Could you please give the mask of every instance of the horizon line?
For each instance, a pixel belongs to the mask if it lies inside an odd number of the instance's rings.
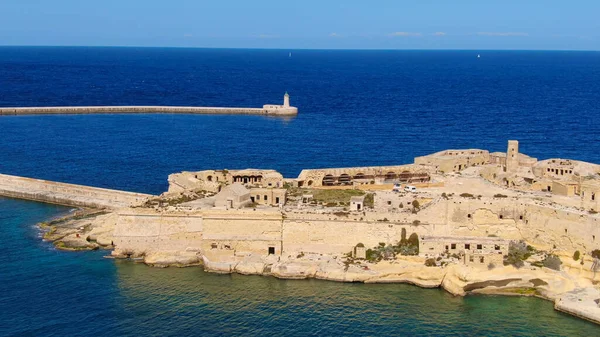
[[[159,49],[210,49],[253,50],[279,50],[283,51],[306,50],[326,50],[349,51],[556,51],[567,52],[571,51],[582,52],[600,52],[600,49],[513,49],[502,49],[488,48],[476,49],[454,48],[305,48],[301,47],[297,48],[287,48],[279,47],[275,48],[263,47],[212,47],[190,46],[155,46],[133,45],[42,45],[20,45],[0,44],[0,48],[10,47],[29,48],[136,48]]]

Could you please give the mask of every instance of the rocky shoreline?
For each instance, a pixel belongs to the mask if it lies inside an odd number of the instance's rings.
[[[213,273],[272,276],[281,279],[316,279],[340,282],[381,284],[404,283],[426,288],[441,288],[455,296],[465,296],[471,294],[517,296],[534,296],[554,302],[557,310],[600,324],[600,313],[596,302],[600,297],[600,292],[596,287],[596,275],[590,272],[590,266],[566,262],[561,272],[543,267],[526,267],[500,266],[492,269],[466,266],[458,263],[432,267],[425,266],[423,257],[411,256],[398,256],[395,260],[373,263],[350,259],[346,256],[303,253],[285,256],[259,256],[250,254],[235,257],[231,260],[211,259],[195,251],[179,252],[159,252],[147,253],[120,251],[113,246],[112,237],[116,215],[101,210],[78,209],[67,215],[38,225],[44,233],[43,239],[54,243],[57,249],[68,251],[81,251],[101,249],[111,250],[111,258],[138,260],[151,267],[183,267],[202,266],[205,271]]]

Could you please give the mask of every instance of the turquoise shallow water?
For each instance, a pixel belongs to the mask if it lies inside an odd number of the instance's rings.
[[[263,336],[326,335],[342,334],[351,336],[386,335],[487,336],[594,336],[600,333],[596,325],[554,311],[551,303],[540,299],[487,296],[454,297],[439,289],[422,289],[414,286],[398,284],[377,285],[351,284],[312,280],[280,280],[270,277],[208,274],[198,267],[158,269],[130,262],[104,259],[105,251],[72,253],[56,251],[48,244],[41,241],[34,223],[68,211],[64,207],[0,198],[0,254],[2,258],[0,265],[0,336],[156,336],[217,335],[259,335]]]

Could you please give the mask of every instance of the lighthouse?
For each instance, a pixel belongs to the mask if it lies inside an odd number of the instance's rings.
[[[286,92],[284,96],[284,100],[283,107],[290,107],[290,103],[289,94]]]

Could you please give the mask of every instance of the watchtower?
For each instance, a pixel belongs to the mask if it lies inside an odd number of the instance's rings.
[[[519,155],[519,144],[517,140],[509,140],[508,142],[508,146],[506,156],[505,172],[514,172],[518,170],[519,164],[518,153]]]

